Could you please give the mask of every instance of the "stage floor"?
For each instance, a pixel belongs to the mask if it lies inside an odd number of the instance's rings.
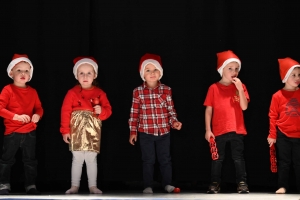
[[[176,200],[179,199],[186,199],[209,200],[220,200],[218,199],[225,200],[260,200],[300,200],[300,194],[281,194],[259,193],[251,193],[247,194],[227,193],[212,194],[198,193],[187,193],[173,194],[157,193],[153,194],[129,193],[120,193],[114,192],[116,193],[107,193],[99,195],[85,194],[68,195],[60,194],[47,193],[37,196],[27,195],[23,194],[19,194],[1,195],[0,199],[16,200],[23,199],[72,199],[76,200],[83,199],[136,199],[134,200],[141,199],[151,199],[155,200],[155,199],[159,200],[172,199]]]

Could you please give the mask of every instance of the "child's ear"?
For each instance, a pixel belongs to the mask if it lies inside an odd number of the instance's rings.
[[[12,78],[13,76],[13,74],[12,69],[9,74]]]

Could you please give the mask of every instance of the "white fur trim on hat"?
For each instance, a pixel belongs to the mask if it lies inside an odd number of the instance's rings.
[[[84,64],[88,64],[92,65],[96,74],[97,77],[98,71],[98,66],[96,62],[91,59],[87,58],[83,58],[83,59],[78,60],[74,66],[73,69],[73,73],[76,79],[78,79],[77,76],[77,70],[80,65]]]
[[[282,79],[282,83],[285,83],[290,75],[294,68],[299,67],[300,67],[300,65],[295,65],[291,67],[287,72],[283,80]]]
[[[160,74],[159,81],[162,78],[163,74],[163,70],[160,64],[157,60],[151,59],[146,59],[148,60],[144,60],[141,65],[142,65],[140,71],[140,75],[143,81],[145,81],[144,74],[145,66],[149,64],[153,64],[160,72]]]
[[[241,61],[239,59],[235,58],[230,58],[228,59],[227,59],[217,71],[218,71],[221,77],[222,77],[224,67],[231,62],[237,62],[239,65],[239,72],[241,68]]]
[[[20,62],[24,61],[28,63],[31,67],[30,73],[30,77],[28,81],[30,81],[32,79],[33,73],[33,66],[31,62],[28,58],[24,57],[18,57],[20,58],[13,59],[8,66],[7,71],[9,77],[13,79],[13,78],[10,74],[10,73],[14,66]]]

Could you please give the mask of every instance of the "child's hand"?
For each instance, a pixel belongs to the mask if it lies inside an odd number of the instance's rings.
[[[205,135],[205,139],[209,142],[210,142],[210,138],[213,137],[215,140],[215,138],[214,134],[210,131],[206,131]]]
[[[35,123],[36,123],[40,120],[40,116],[38,114],[34,114],[32,117],[31,121]]]
[[[137,135],[130,135],[130,136],[129,140],[130,144],[135,145],[135,143],[137,140]]]
[[[180,130],[182,126],[182,123],[177,121],[178,122],[174,122],[172,126],[173,126],[174,129]]]
[[[68,144],[69,144],[70,136],[69,132],[68,134],[64,134],[62,135],[63,137],[64,142]]]
[[[276,139],[271,138],[267,138],[267,140],[270,148],[273,144],[277,143],[276,142]]]
[[[15,114],[13,118],[13,120],[20,121],[24,123],[26,123],[30,122],[30,117],[27,115],[23,114],[21,115]]]
[[[234,83],[238,91],[243,91],[242,83],[240,79],[236,77],[234,79],[233,77],[232,83]]]
[[[100,114],[102,110],[100,105],[97,105],[93,107],[94,109],[95,114]]]

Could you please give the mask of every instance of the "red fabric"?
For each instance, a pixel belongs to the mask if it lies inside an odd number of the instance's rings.
[[[27,54],[14,54],[12,60],[23,57],[28,58]]]
[[[230,50],[226,51],[225,51],[218,53],[217,54],[217,70],[222,66],[225,61],[231,58],[236,58],[234,59],[241,60]]]
[[[237,134],[241,134],[245,135],[247,134],[244,122],[243,112],[240,106],[238,92],[234,84],[231,84],[228,86],[223,85],[218,82],[213,84],[209,88],[204,104],[206,106],[210,106],[213,108],[212,121],[212,131],[215,136],[218,136],[230,132],[236,132]],[[244,92],[247,99],[249,102],[249,96],[246,88],[243,83]]]
[[[130,134],[135,135],[137,134],[137,131],[155,135],[159,134],[163,135],[170,132],[170,127],[177,119],[177,115],[173,104],[171,88],[163,84],[159,84],[156,88],[152,89],[148,88],[145,83],[138,87],[133,90],[133,97],[131,110],[129,122],[130,130]]]
[[[282,89],[276,92],[272,97],[271,103],[269,111],[270,126],[269,135],[268,137],[275,139],[277,138],[277,134],[276,127],[283,133],[288,137],[293,138],[300,138],[300,90],[294,91],[287,91]]]
[[[160,65],[161,66],[162,66],[161,57],[158,55],[146,53],[146,54],[141,57],[139,67],[139,71],[141,71],[142,64],[145,60],[152,59],[157,61]]]
[[[70,126],[69,126],[71,118],[71,113],[76,110],[81,110],[94,111],[93,105],[91,100],[98,97],[99,99],[99,104],[101,107],[101,112],[98,116],[99,120],[104,120],[108,118],[112,113],[112,109],[110,104],[104,91],[97,87],[93,87],[90,89],[83,89],[78,85],[68,91],[64,99],[63,104],[61,110],[61,124],[60,131],[62,134],[66,134],[70,133]]]
[[[75,57],[77,58],[73,59],[73,63],[75,64],[80,60],[86,58],[93,60],[96,64],[97,63],[96,59],[94,57],[88,56],[78,56],[80,57]]]
[[[281,79],[282,81],[285,77],[289,69],[294,66],[297,65],[299,66],[300,64],[296,61],[288,57],[283,59],[278,59],[280,72]]]
[[[38,114],[41,118],[43,114],[43,109],[36,90],[29,86],[25,88],[20,88],[12,84],[11,84],[4,87],[1,93],[0,100],[0,116],[4,118],[5,131],[4,134],[5,135],[11,134],[13,132],[23,133],[27,133],[36,129],[36,128],[31,122],[24,125],[21,121],[12,120],[15,114],[21,115],[25,114],[31,117],[35,114]]]

